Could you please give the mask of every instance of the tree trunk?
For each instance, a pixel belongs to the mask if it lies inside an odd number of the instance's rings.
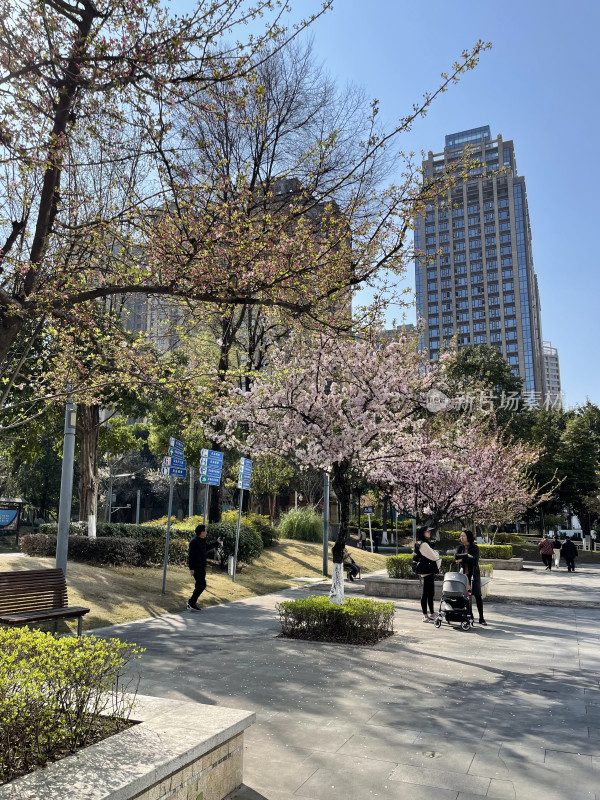
[[[79,494],[80,503],[79,510],[80,521],[87,522],[89,515],[93,515],[97,518],[98,463],[98,438],[100,422],[99,417],[99,405],[78,405],[77,426],[80,439],[80,471]]]
[[[332,464],[331,477],[331,485],[338,499],[339,505],[340,521],[338,535],[332,551],[333,568],[332,573],[332,583],[330,593],[330,601],[340,605],[344,603],[344,586],[343,555],[347,540],[349,521],[348,510],[352,491],[349,476],[349,463],[344,461]]]
[[[389,501],[387,496],[384,496],[383,500],[382,513],[382,545],[389,545],[387,534],[387,525],[388,507]]]

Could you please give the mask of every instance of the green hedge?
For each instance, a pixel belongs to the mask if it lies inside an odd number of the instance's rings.
[[[269,517],[255,513],[242,513],[242,523],[256,531],[260,535],[264,547],[269,547],[275,544],[279,538],[279,531],[270,525]],[[229,510],[222,513],[222,521],[237,525],[238,515],[238,511],[234,510]]]
[[[389,578],[416,579],[416,576],[412,568],[413,562],[413,553],[390,556],[386,558],[386,566]],[[442,563],[440,573],[436,576],[436,580],[443,580],[443,575],[447,572],[457,571],[457,563],[453,556],[441,556]],[[480,571],[482,577],[491,577],[493,574],[493,566],[480,563]]]
[[[166,533],[166,525],[139,525],[123,523],[114,523],[98,522],[96,528],[96,535],[101,538],[112,537],[123,537],[139,539],[155,538],[164,540]],[[70,523],[69,536],[82,536],[87,537],[87,523]],[[172,525],[170,534],[177,533],[177,538],[191,539],[194,533],[188,529]],[[39,533],[57,536],[58,525],[54,523],[39,525]]]
[[[143,652],[134,645],[123,643],[116,639],[97,639],[93,636],[56,638],[50,634],[26,628],[0,630],[0,784],[9,781],[34,769],[44,767],[47,763],[125,728],[135,700],[136,680],[123,684],[123,676],[131,670],[130,662]],[[131,694],[125,696],[122,689],[130,689]],[[109,710],[109,716],[100,715]]]
[[[165,546],[164,539],[137,539],[129,537],[104,537],[90,538],[86,536],[69,536],[68,556],[71,560],[87,563],[123,566],[147,567],[163,563]],[[54,557],[56,553],[56,536],[41,534],[29,534],[21,537],[19,543],[22,551],[30,556],[47,557]],[[187,566],[188,542],[180,539],[171,539],[169,549],[169,564]]]
[[[367,599],[347,598],[343,606],[331,603],[327,597],[310,596],[304,599],[282,602],[276,606],[282,628],[282,635],[289,638],[361,644],[373,643],[393,634],[394,605],[390,602],[380,602]]]
[[[252,564],[262,553],[264,548],[262,538],[252,527],[242,524],[240,528],[237,557],[238,563]],[[230,522],[222,522],[208,525],[208,537],[211,541],[215,538],[223,538],[223,543],[217,553],[221,566],[225,566],[229,556],[234,556],[237,525]]]

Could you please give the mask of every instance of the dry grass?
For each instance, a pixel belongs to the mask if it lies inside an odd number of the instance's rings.
[[[186,568],[170,566],[167,573],[166,594],[162,594],[162,568],[100,567],[69,561],[67,575],[70,605],[87,606],[92,610],[83,619],[83,626],[86,630],[183,610],[193,587],[193,582]],[[320,577],[322,569],[322,545],[286,540],[266,550],[254,564],[238,570],[235,584],[227,574],[215,567],[209,567],[207,574],[207,588],[201,598],[201,605],[212,605],[269,593],[300,584],[292,578],[306,577],[311,578]],[[54,559],[5,555],[0,560],[0,571],[54,568]],[[352,554],[365,573],[385,568],[385,556],[357,550]],[[76,629],[76,623],[61,622],[58,630]],[[331,557],[328,565],[331,571]]]

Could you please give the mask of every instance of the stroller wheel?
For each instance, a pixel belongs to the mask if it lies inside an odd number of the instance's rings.
[[[462,630],[467,631],[470,629],[470,622],[468,621],[463,621],[461,624],[461,626]]]
[[[436,628],[440,628],[442,624],[442,622],[441,618],[437,617],[436,618],[434,621],[434,625]]]

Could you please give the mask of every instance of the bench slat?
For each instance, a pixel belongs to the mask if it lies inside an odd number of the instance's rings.
[[[62,618],[71,618],[85,615],[90,609],[82,607],[71,607],[69,608],[57,609],[35,612],[28,612],[4,615],[0,615],[0,623],[5,624],[22,624],[31,621],[46,620]]]

